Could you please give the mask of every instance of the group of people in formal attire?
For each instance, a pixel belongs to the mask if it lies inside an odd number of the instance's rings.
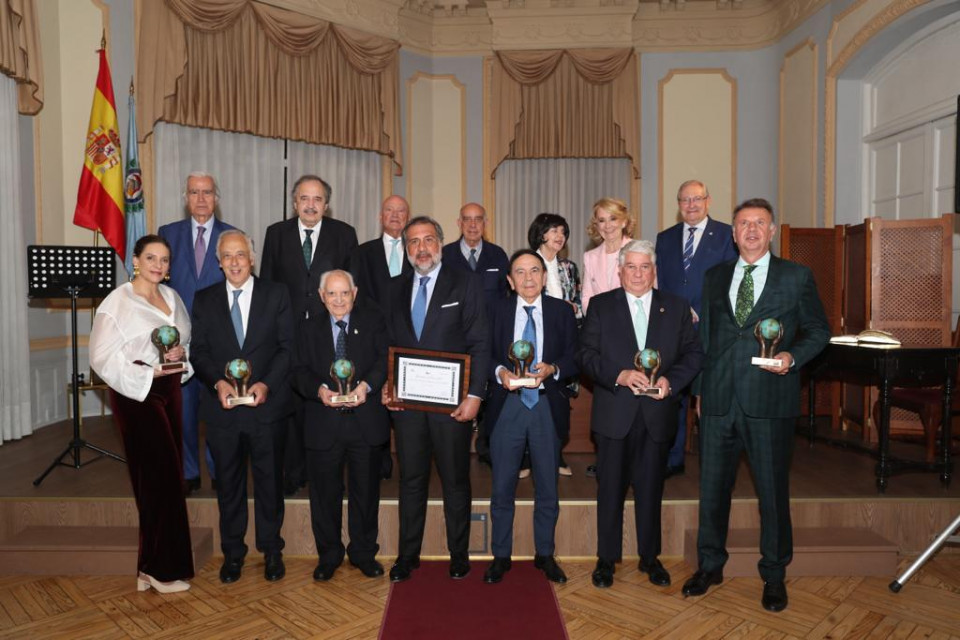
[[[134,252],[135,277],[111,293],[98,308],[90,340],[91,365],[110,386],[114,417],[121,431],[140,518],[139,588],[165,592],[186,590],[193,575],[185,495],[200,487],[198,417],[206,423],[206,465],[218,496],[223,583],[240,580],[247,551],[247,474],[252,469],[256,543],[268,581],[283,579],[283,498],[307,485],[318,560],[313,579],[330,581],[345,559],[371,579],[386,573],[377,558],[380,481],[392,473],[389,430],[393,427],[400,486],[398,555],[388,575],[395,583],[409,579],[419,566],[432,465],[441,479],[450,578],[461,579],[471,572],[468,548],[471,507],[470,454],[475,428],[477,456],[492,466],[492,554],[483,581],[499,584],[511,569],[516,488],[520,478],[533,476],[535,565],[552,582],[568,579],[555,558],[559,476],[572,474],[561,452],[570,428],[570,403],[583,380],[593,388],[591,423],[597,452],[597,562],[591,578],[596,588],[610,587],[622,555],[624,501],[633,487],[640,570],[657,586],[670,585],[670,575],[661,562],[661,504],[665,479],[684,472],[685,414],[693,400],[701,419],[699,568],[682,590],[694,597],[721,583],[732,490],[740,455],[745,450],[755,478],[760,503],[763,606],[776,612],[786,607],[785,570],[792,553],[788,477],[794,419],[799,411],[799,368],[820,352],[830,335],[810,270],[769,254],[776,227],[772,205],[758,198],[737,206],[730,226],[709,217],[710,196],[704,183],[689,180],[678,189],[679,223],[659,234],[655,242],[632,239],[634,222],[624,202],[607,197],[596,202],[588,231],[598,245],[582,256],[583,280],[575,263],[563,256],[570,230],[563,216],[543,212],[530,223],[527,248],[508,254],[484,237],[486,211],[476,202],[462,206],[457,222],[461,238],[445,244],[442,226],[428,216],[413,217],[404,198],[393,194],[381,204],[381,236],[359,245],[353,227],[328,216],[332,187],[317,175],[303,175],[292,188],[295,217],[269,226],[259,257],[249,236],[217,219],[219,195],[213,176],[195,172],[185,180],[185,218],[138,240]],[[449,414],[402,406],[387,381],[389,347],[469,354],[469,389]],[[783,326],[776,366],[751,366],[757,348],[754,325],[770,317]],[[520,387],[511,347],[523,339],[534,349],[527,381]],[[180,344],[161,353],[150,339],[161,324],[179,328]],[[223,368],[237,357],[249,361],[250,377],[242,391]],[[335,362],[352,362],[352,385],[346,398],[330,373]],[[656,373],[637,365],[635,356],[644,348],[659,352]],[[342,540],[342,499],[347,494],[349,544]],[[173,374],[157,366],[161,361],[185,363]]]

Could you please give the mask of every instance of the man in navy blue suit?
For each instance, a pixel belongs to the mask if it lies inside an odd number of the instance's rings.
[[[489,306],[507,297],[509,291],[506,278],[509,268],[509,262],[505,251],[494,243],[484,240],[485,219],[485,209],[478,203],[468,203],[461,208],[457,222],[462,235],[459,239],[444,246],[442,252],[444,265],[475,273],[481,277],[486,301]]]
[[[204,172],[192,172],[186,179],[184,192],[185,210],[189,218],[162,226],[157,233],[168,241],[171,249],[170,285],[180,296],[188,311],[192,313],[194,296],[197,291],[223,281],[224,277],[216,255],[216,247],[221,232],[235,228],[219,220],[219,191],[214,177]],[[200,485],[198,416],[199,404],[199,383],[195,375],[182,387],[183,407],[183,470],[188,492],[197,491]],[[215,478],[215,471],[211,454],[208,447],[206,453],[207,466],[211,479]]]
[[[679,213],[682,221],[658,234],[656,243],[658,290],[685,298],[690,304],[695,327],[699,320],[704,274],[715,265],[736,259],[738,255],[734,243],[730,225],[715,220],[708,215],[711,199],[707,187],[699,180],[688,180],[680,185],[677,196]],[[680,405],[678,431],[667,461],[666,478],[685,472],[684,452],[686,441],[686,417],[689,394],[684,391]]]

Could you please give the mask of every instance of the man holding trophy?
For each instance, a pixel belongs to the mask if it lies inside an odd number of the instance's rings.
[[[191,361],[202,385],[200,414],[208,426],[207,438],[218,472],[217,496],[220,513],[221,546],[225,559],[220,571],[220,581],[231,584],[240,578],[247,549],[244,539],[247,527],[247,457],[253,470],[255,505],[256,548],[265,555],[265,579],[273,581],[283,578],[286,572],[282,559],[283,540],[280,534],[284,512],[282,485],[282,443],[285,421],[290,412],[292,391],[289,378],[294,348],[293,314],[286,287],[252,276],[255,258],[250,238],[236,229],[220,233],[216,252],[227,281],[199,291],[194,298]]]
[[[487,411],[490,428],[490,451],[493,473],[491,505],[493,561],[483,577],[486,583],[499,583],[511,566],[516,484],[525,448],[529,446],[535,488],[534,519],[535,564],[552,582],[565,583],[567,578],[554,559],[554,533],[559,514],[557,483],[560,445],[569,432],[570,406],[564,381],[579,374],[575,359],[577,334],[576,319],[572,306],[561,300],[542,295],[548,277],[543,257],[531,250],[519,250],[512,256],[507,279],[516,294],[497,303],[491,311],[491,377]]]
[[[819,353],[829,341],[830,331],[811,271],[807,267],[772,256],[769,247],[776,230],[772,206],[764,199],[751,199],[736,207],[733,217],[733,237],[739,249],[740,259],[716,266],[705,275],[700,331],[706,358],[703,372],[693,388],[701,397],[701,468],[698,549],[698,571],[683,585],[684,596],[699,596],[723,580],[723,567],[728,557],[725,547],[733,488],[741,454],[746,451],[759,499],[761,528],[759,572],[764,581],[762,606],[769,611],[779,612],[788,606],[784,572],[792,557],[792,533],[789,498],[789,470],[796,418],[800,412],[800,368]]]
[[[678,396],[672,390],[685,388],[699,372],[703,357],[700,341],[693,326],[689,303],[684,298],[652,289],[656,278],[656,257],[653,244],[646,240],[632,240],[621,248],[618,258],[621,287],[592,298],[581,333],[577,360],[582,371],[594,380],[591,426],[597,447],[598,489],[598,560],[591,578],[597,588],[611,587],[616,563],[622,559],[623,511],[627,487],[633,487],[640,568],[656,586],[669,586],[671,577],[658,558],[661,551],[661,504],[668,453],[676,435]]]
[[[313,576],[318,582],[330,580],[346,555],[354,566],[369,578],[382,576],[385,570],[375,558],[378,550],[378,514],[382,449],[389,440],[388,410],[381,403],[380,394],[387,377],[389,335],[383,314],[371,299],[356,304],[358,292],[350,272],[334,270],[321,274],[318,294],[327,312],[313,315],[302,324],[298,334],[294,373],[294,388],[306,399],[304,429],[312,524],[319,560]],[[348,466],[348,508],[349,546],[345,548],[342,541],[343,466]]]

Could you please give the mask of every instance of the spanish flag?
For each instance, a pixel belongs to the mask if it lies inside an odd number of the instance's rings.
[[[83,164],[73,224],[96,231],[100,231],[122,260],[125,256],[124,201],[124,178],[118,122],[110,72],[105,51],[102,47],[99,51],[99,69],[90,117]]]

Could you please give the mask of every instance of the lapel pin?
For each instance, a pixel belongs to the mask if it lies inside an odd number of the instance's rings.
[[[355,334],[353,335],[358,335],[359,331],[355,328],[353,332]]]
[[[660,313],[664,313],[665,311],[665,310],[662,306],[660,309]]]

